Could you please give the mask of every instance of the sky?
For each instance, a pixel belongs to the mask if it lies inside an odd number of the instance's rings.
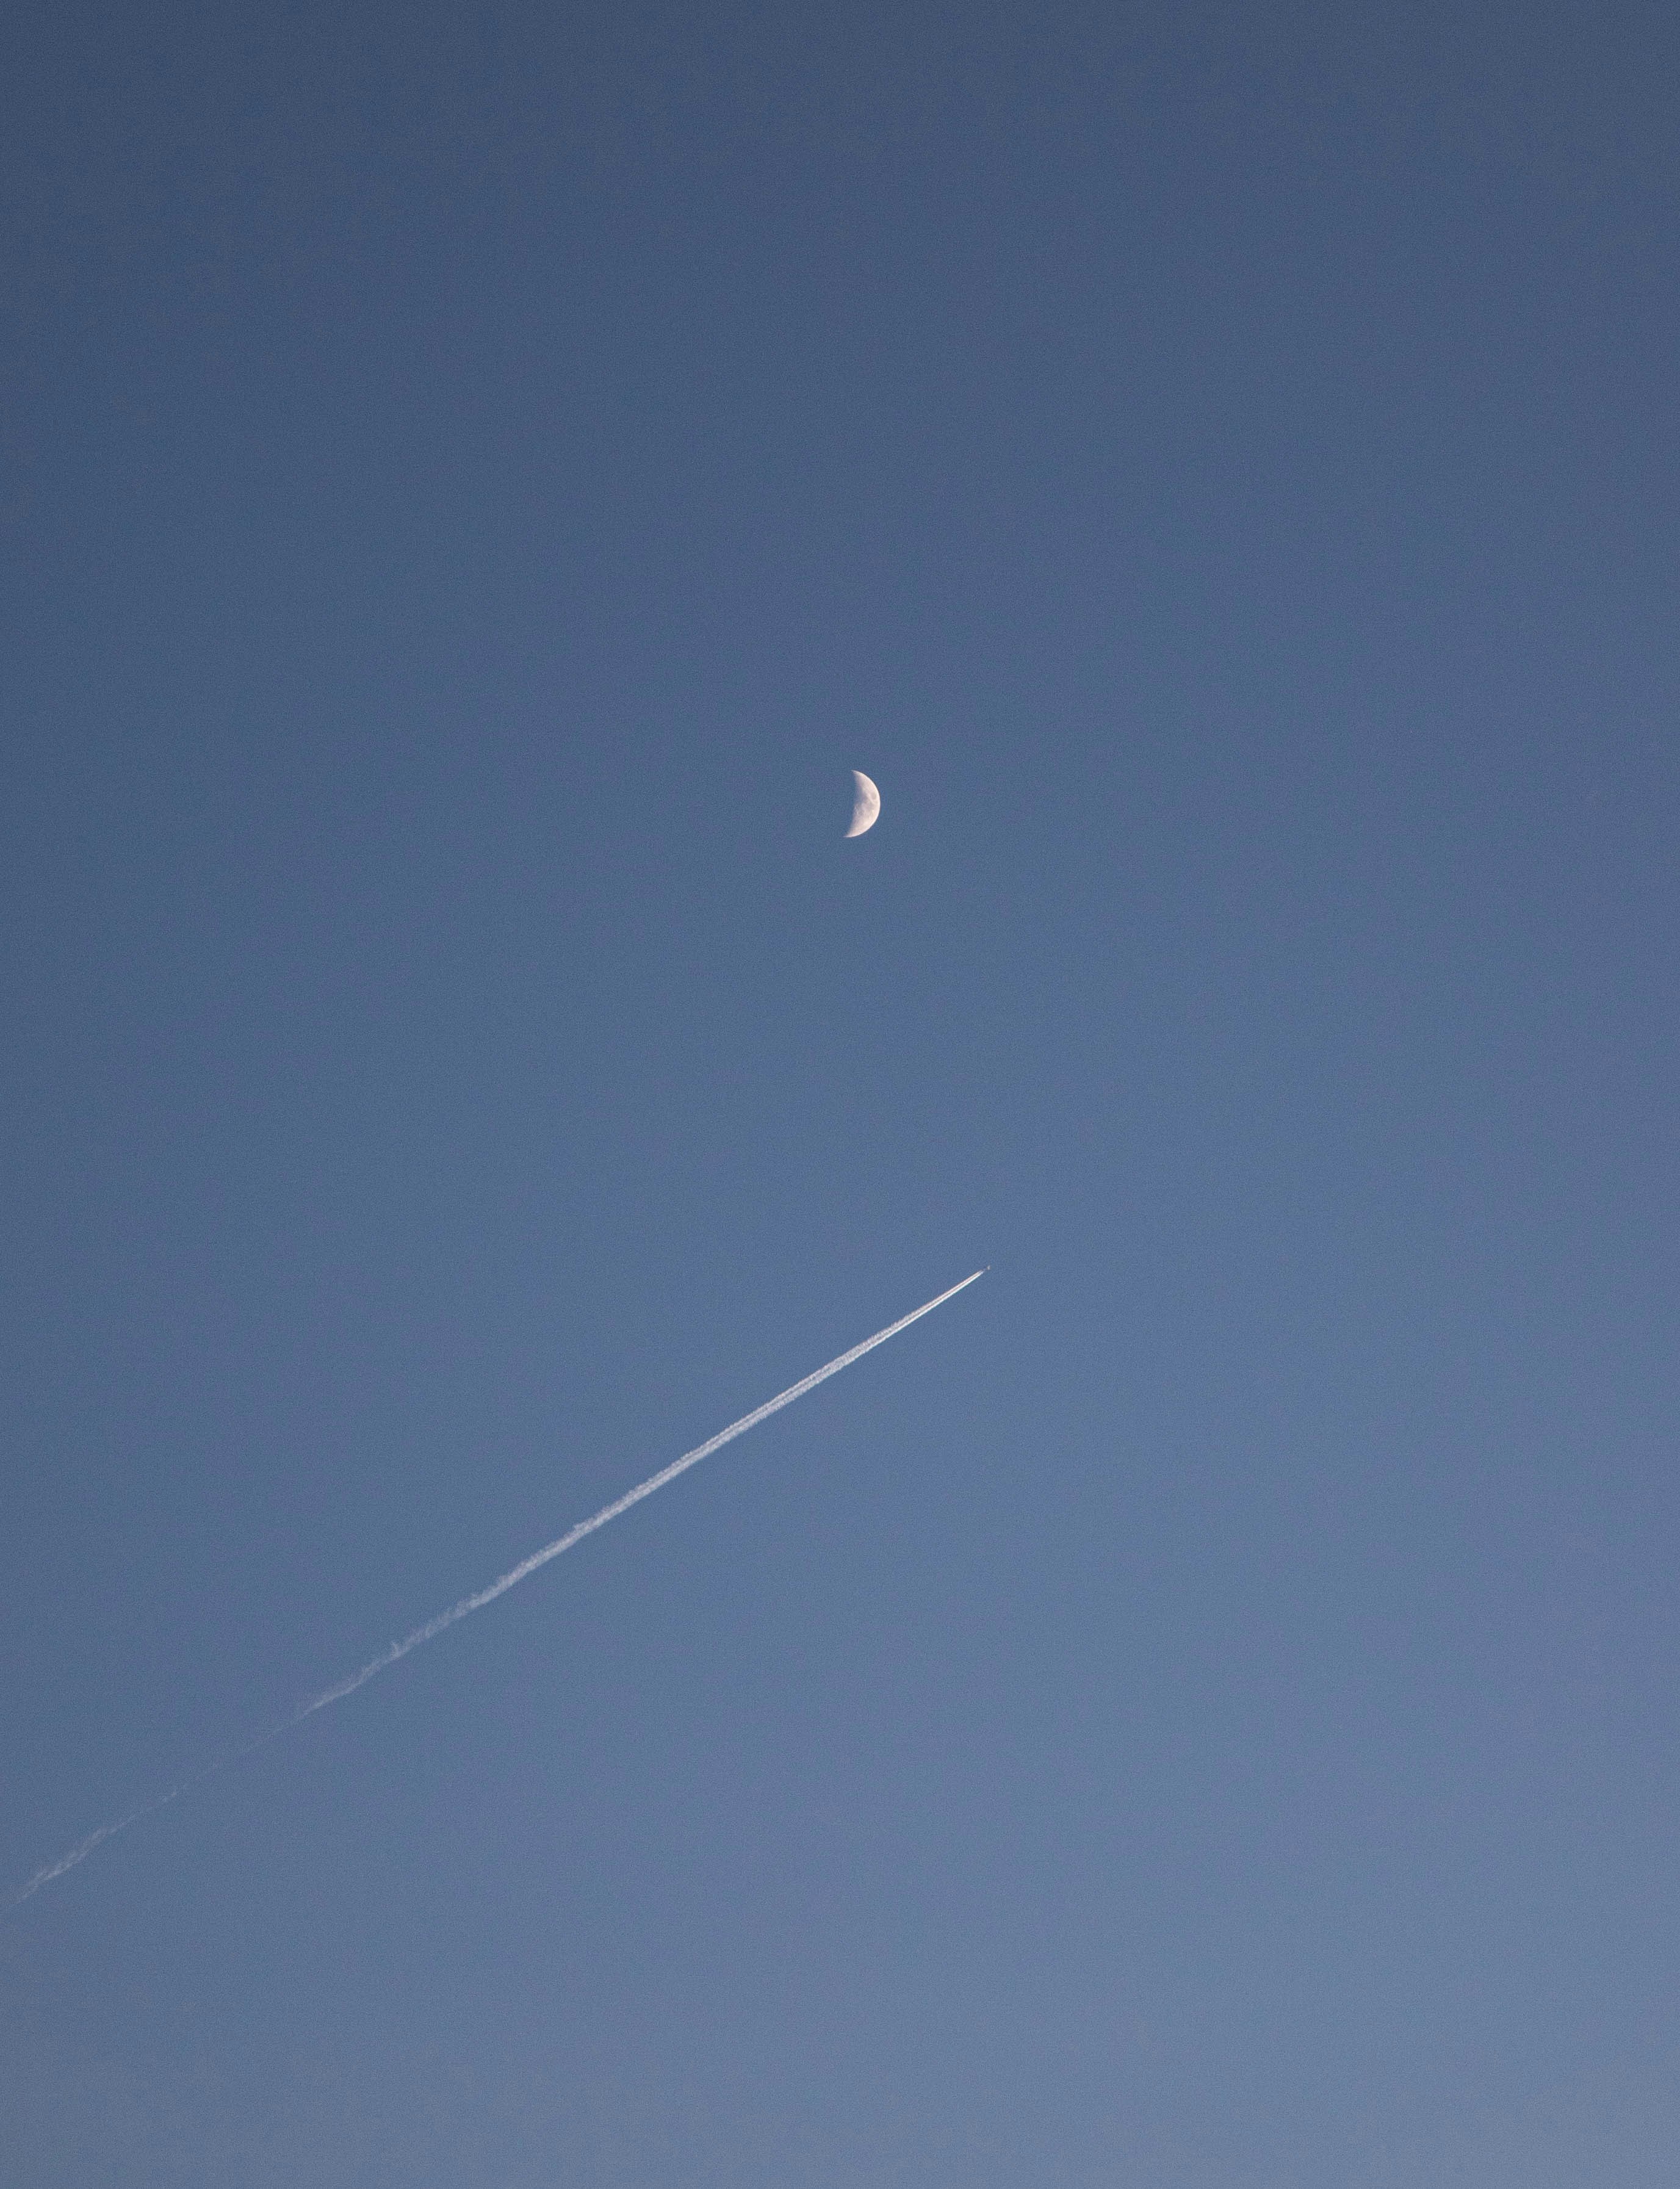
[[[0,1919],[0,2141],[21,2189],[1636,2189],[1670,2181],[1680,2127],[1677,1065],[1680,1063],[1678,20],[1653,0],[864,6],[62,1],[0,32],[0,1889],[240,1743],[727,1423],[985,1264],[985,1279],[356,1694],[144,1820]],[[880,823],[846,842],[853,768],[880,785]]]

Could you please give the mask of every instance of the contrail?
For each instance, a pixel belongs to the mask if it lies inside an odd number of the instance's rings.
[[[257,1751],[317,1712],[346,1698],[415,1649],[493,1601],[700,1462],[894,1337],[987,1273],[984,1268],[798,1382],[672,1462],[517,1564],[500,1578],[427,1621],[351,1674],[300,1705],[281,1722],[241,1746],[223,1754],[164,1794],[93,1831],[61,1857],[37,1871],[6,1905],[15,1907],[86,1859],[103,1843],[170,1804],[212,1774]]]

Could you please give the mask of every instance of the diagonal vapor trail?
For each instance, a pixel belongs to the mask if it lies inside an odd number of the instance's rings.
[[[60,1858],[40,1869],[6,1904],[13,1909],[86,1859],[104,1842],[170,1805],[212,1774],[252,1754],[317,1712],[346,1698],[415,1649],[498,1598],[705,1458],[891,1338],[987,1273],[984,1268],[828,1363],[680,1457],[517,1564],[500,1578],[427,1621],[349,1675],[298,1705],[287,1718],[255,1739],[221,1755],[162,1795],[93,1831]]]

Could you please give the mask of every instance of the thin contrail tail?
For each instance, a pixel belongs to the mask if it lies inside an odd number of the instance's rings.
[[[256,1751],[305,1719],[347,1697],[417,1648],[499,1597],[691,1468],[894,1337],[987,1273],[982,1269],[798,1382],[672,1462],[517,1564],[500,1578],[427,1621],[349,1675],[298,1705],[285,1720],[253,1739],[218,1756],[168,1791],[93,1832],[58,1859],[38,1870],[6,1904],[14,1908],[87,1858],[103,1843],[166,1807],[212,1774]]]

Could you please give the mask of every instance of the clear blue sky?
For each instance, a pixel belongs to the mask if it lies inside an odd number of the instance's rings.
[[[0,2148],[25,2189],[1639,2189],[1671,2182],[1679,2135],[1678,1191],[1680,18],[1653,5],[484,6],[58,3],[12,20],[0,51],[6,390],[0,427],[0,1118],[1,1883],[9,1886],[828,1357],[988,1261],[986,1281],[355,1697],[122,1836],[0,1923]],[[843,842],[852,767],[881,784],[880,824]]]

